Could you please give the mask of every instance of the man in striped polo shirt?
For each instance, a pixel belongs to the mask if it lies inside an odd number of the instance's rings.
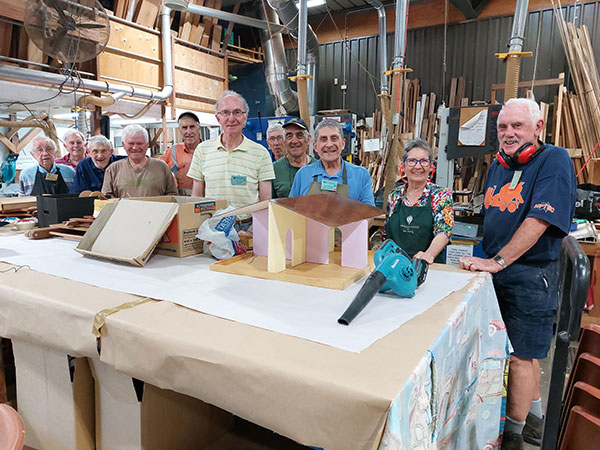
[[[225,91],[216,103],[216,117],[223,131],[217,139],[203,142],[196,148],[188,174],[193,180],[192,195],[227,200],[229,204],[237,208],[271,198],[272,192],[271,182],[275,177],[270,156],[267,150],[262,146],[245,137],[242,133],[248,114],[248,104],[241,95],[233,91]]]

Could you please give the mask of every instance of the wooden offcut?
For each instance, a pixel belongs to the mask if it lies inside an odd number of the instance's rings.
[[[370,272],[374,269],[373,256],[374,252],[369,252],[369,265],[363,269],[357,269],[341,266],[341,252],[337,250],[330,253],[329,258],[330,263],[326,265],[306,262],[292,267],[291,262],[287,259],[286,270],[279,272],[267,272],[267,256],[256,256],[251,252],[233,257],[226,260],[216,262],[210,265],[210,270],[232,274],[248,276],[264,279],[269,279],[325,288],[343,290]]]

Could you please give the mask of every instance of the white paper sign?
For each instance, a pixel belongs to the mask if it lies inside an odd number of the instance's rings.
[[[459,258],[464,257],[468,257],[473,256],[473,245],[450,244],[446,248],[446,264],[458,266],[459,264]]]
[[[459,144],[466,146],[480,146],[485,144],[486,127],[488,110],[484,109],[477,114],[460,127],[458,137]]]
[[[365,152],[369,152],[380,151],[380,143],[379,139],[366,139],[364,142],[363,148]]]

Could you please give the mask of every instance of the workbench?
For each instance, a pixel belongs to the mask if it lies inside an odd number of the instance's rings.
[[[198,312],[165,301],[151,301],[109,316],[102,328],[99,356],[97,340],[91,331],[94,318],[99,311],[138,300],[137,296],[100,288],[0,262],[0,336],[35,343],[78,357],[98,359],[119,371],[158,387],[190,395],[304,444],[331,449],[409,448],[450,445],[455,448],[480,448],[497,444],[500,419],[503,368],[507,355],[507,339],[489,274],[475,275],[465,288],[452,294],[358,354]],[[239,288],[239,277],[231,276],[231,289]],[[4,257],[0,237],[0,261]]]

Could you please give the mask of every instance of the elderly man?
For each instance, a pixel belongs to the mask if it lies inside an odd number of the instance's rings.
[[[366,169],[344,161],[341,157],[341,152],[345,145],[341,125],[337,121],[326,119],[318,124],[315,130],[315,136],[314,147],[315,151],[321,159],[300,169],[296,175],[289,196],[291,197],[309,194],[315,194],[329,191],[355,199],[370,205],[374,207],[374,199],[370,175]]]
[[[200,125],[198,117],[193,112],[183,112],[178,119],[178,127],[184,141],[173,146],[160,157],[171,169],[175,177],[179,194],[182,195],[190,195],[193,185],[193,180],[187,176],[195,149],[201,141],[200,134]]]
[[[20,175],[19,186],[19,196],[50,194],[64,194],[68,193],[74,177],[75,173],[71,167],[61,164],[56,164],[55,159],[57,147],[54,141],[47,137],[35,137],[32,142],[32,147],[31,154],[38,164],[23,170]]]
[[[145,129],[138,125],[129,125],[123,130],[122,137],[123,146],[129,158],[114,162],[106,169],[102,189],[103,194],[115,197],[140,197],[166,195],[177,195],[174,178],[168,166],[162,161],[153,159],[146,155],[148,148],[148,135]]]
[[[489,259],[470,257],[460,258],[461,268],[491,272],[500,308],[513,349],[510,358],[506,415],[502,446],[503,450],[523,448],[523,440],[539,445],[543,422],[543,413],[540,395],[540,371],[538,360],[547,357],[552,339],[554,317],[556,312],[559,276],[559,257],[562,238],[569,232],[576,198],[576,181],[572,163],[565,149],[542,143],[538,139],[544,124],[537,103],[527,99],[510,99],[498,115],[497,130],[501,149],[489,170],[485,188],[483,248]]]
[[[72,193],[78,194],[87,190],[94,192],[101,191],[103,183],[105,170],[109,165],[118,160],[126,158],[126,156],[113,154],[113,150],[112,143],[103,135],[92,136],[88,141],[88,148],[90,157],[84,158],[78,166],[75,172],[75,179],[70,191]]]
[[[283,125],[285,136],[285,146],[287,150],[287,154],[273,164],[276,179],[273,182],[273,198],[283,198],[288,197],[296,174],[300,168],[315,161],[308,153],[311,137],[308,131],[308,127],[302,119],[294,118],[287,123]]]
[[[271,122],[268,127],[266,132],[267,140],[267,144],[272,154],[274,162],[282,158],[286,154],[286,150],[284,142],[284,130],[282,125],[278,122]]]
[[[55,160],[56,164],[63,164],[76,169],[77,165],[87,156],[85,138],[81,132],[77,130],[70,130],[64,135],[63,139],[67,153],[67,154],[62,157]]]
[[[194,179],[192,195],[227,200],[233,207],[240,207],[271,198],[271,180],[275,178],[270,155],[264,147],[250,140],[241,133],[246,122],[248,113],[248,105],[242,96],[233,91],[225,91],[216,104],[216,118],[222,128],[222,133],[217,139],[201,143],[194,154],[188,176]]]

